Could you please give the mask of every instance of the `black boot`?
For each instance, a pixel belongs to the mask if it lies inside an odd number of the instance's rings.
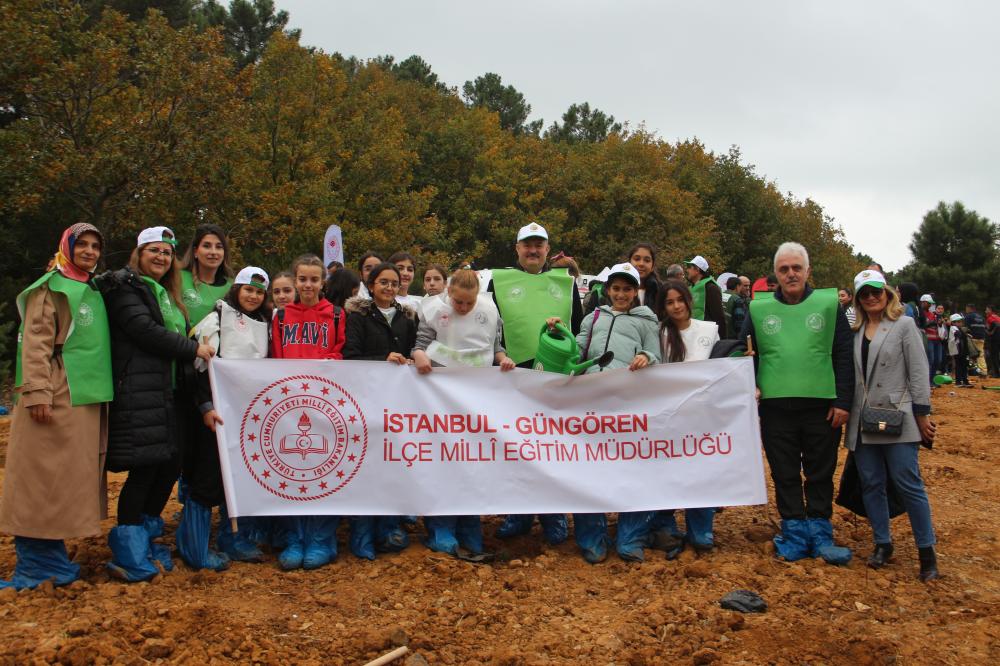
[[[893,545],[889,543],[882,544],[876,543],[872,554],[869,558],[867,563],[870,568],[877,569],[881,568],[887,564],[893,555]]]
[[[919,579],[924,582],[940,578],[935,551],[933,546],[918,549],[920,566]]]

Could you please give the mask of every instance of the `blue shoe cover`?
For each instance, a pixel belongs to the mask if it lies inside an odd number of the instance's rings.
[[[496,531],[495,536],[502,539],[525,535],[530,533],[534,520],[534,515],[530,514],[510,514],[505,517],[504,521]]]
[[[455,554],[459,546],[459,542],[456,535],[457,516],[425,516],[423,520],[427,535],[423,540],[424,545],[431,550],[444,553]]]
[[[375,524],[375,517],[371,516],[357,516],[350,519],[350,527],[349,546],[352,553],[359,558],[371,560],[375,560],[374,530]]]
[[[557,545],[567,541],[569,534],[569,528],[567,516],[564,514],[540,514],[539,519],[545,541],[551,545]]]
[[[593,564],[606,560],[609,539],[607,533],[607,522],[606,515],[602,513],[580,513],[573,515],[575,540],[585,560]]]
[[[336,531],[340,521],[339,516],[309,516],[303,518],[304,553],[302,566],[306,569],[314,569],[324,566],[337,557]]]
[[[710,550],[714,547],[714,536],[713,529],[715,508],[695,508],[685,510],[685,518],[687,531],[685,537],[688,542],[697,550],[701,551]]]
[[[820,557],[827,563],[833,565],[844,565],[851,561],[852,555],[850,548],[836,546],[833,540],[833,532],[832,525],[829,520],[820,518],[811,518],[807,520],[811,551],[812,557]]]
[[[377,552],[399,552],[405,549],[409,544],[409,535],[401,528],[401,518],[398,516],[377,516],[375,519],[375,546]]]
[[[220,519],[216,542],[217,548],[231,560],[246,562],[260,562],[264,560],[264,555],[258,546],[246,536],[247,529],[243,526],[246,520],[246,527],[251,528],[253,522],[251,517],[238,519],[238,531],[234,534],[231,529],[231,525],[226,506],[223,503],[220,507]]]
[[[305,542],[304,517],[290,516],[275,519],[284,538],[285,545],[278,558],[279,564],[283,570],[291,570],[301,568],[304,560]]]
[[[112,554],[112,561],[107,565],[110,573],[119,579],[131,582],[135,582],[149,580],[158,574],[159,570],[153,562],[148,533],[143,525],[119,525],[109,532],[108,541]]]
[[[810,556],[810,541],[808,524],[806,520],[796,519],[781,520],[781,534],[776,536],[773,541],[777,556],[787,561],[797,561]]]
[[[618,524],[616,538],[616,549],[620,557],[628,561],[644,561],[644,555],[643,550],[649,536],[649,527],[653,520],[655,512],[651,511],[639,511],[635,512],[622,512],[618,514]]]
[[[455,534],[458,540],[460,546],[473,553],[478,555],[484,552],[484,547],[481,520],[480,515],[468,515],[464,516],[458,516],[456,520]]]
[[[18,590],[34,588],[47,580],[52,580],[54,585],[59,586],[71,583],[79,578],[80,566],[69,560],[64,541],[15,536],[14,540],[16,557],[15,569],[10,581],[0,580],[0,589],[12,587]]]
[[[164,544],[158,543],[153,540],[164,535],[164,521],[162,517],[158,516],[151,516],[142,514],[143,525],[150,537],[150,546],[153,559],[161,565],[165,571],[170,572],[174,567],[172,559],[171,549]]]
[[[178,551],[186,564],[195,570],[206,569],[221,571],[229,567],[229,558],[209,548],[212,515],[211,509],[188,497],[182,511],[182,515],[175,534]]]

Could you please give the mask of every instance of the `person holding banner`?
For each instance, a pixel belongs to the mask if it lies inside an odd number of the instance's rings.
[[[778,247],[773,261],[779,287],[772,298],[752,300],[742,336],[751,336],[756,357],[762,439],[774,484],[782,531],[774,540],[777,555],[789,561],[818,556],[832,564],[844,564],[852,558],[850,549],[834,545],[832,527],[833,477],[836,466],[841,429],[847,422],[854,392],[853,334],[839,303],[836,289],[814,289],[807,284],[811,272],[807,250],[799,243],[787,242]]]
[[[563,321],[569,321],[574,335],[579,333],[583,317],[581,300],[573,278],[563,269],[546,269],[546,262],[550,249],[547,231],[538,223],[530,223],[518,231],[515,247],[519,264],[514,268],[494,270],[487,291],[491,292],[503,322],[503,344],[508,354],[520,368],[533,368],[540,331],[549,317],[558,317]],[[552,544],[562,543],[568,536],[568,523],[564,514],[540,515],[544,537]],[[529,533],[535,519],[533,515],[512,515],[507,517],[496,534],[500,539]]]
[[[249,535],[253,518],[241,518],[238,532],[231,532],[223,488],[215,427],[221,421],[214,407],[208,377],[208,365],[199,359],[194,363],[197,370],[197,405],[203,421],[192,435],[193,445],[184,457],[183,470],[189,489],[176,535],[178,549],[185,562],[194,569],[224,569],[228,560],[258,562],[263,561],[263,554]],[[212,347],[219,358],[242,359],[267,358],[272,313],[266,303],[268,277],[263,269],[250,266],[239,271],[226,298],[218,300],[214,309],[194,327],[191,337]],[[213,506],[220,506],[220,522],[217,545],[222,554],[209,549]]]
[[[691,285],[692,301],[692,318],[699,320],[713,321],[717,324],[721,338],[726,336],[725,313],[723,307],[722,292],[720,287],[710,272],[708,262],[699,254],[691,260],[684,263],[686,276]]]
[[[47,272],[19,295],[16,302],[22,321],[19,331],[12,427],[0,506],[0,531],[14,535],[16,562],[11,580],[0,579],[0,588],[31,589],[50,579],[57,585],[65,585],[79,579],[80,566],[69,560],[64,539],[100,534],[100,520],[106,517],[107,491],[103,469],[107,438],[107,404],[113,397],[109,327],[104,302],[91,280],[103,251],[103,238],[97,227],[81,222],[66,229]]]
[[[661,357],[663,362],[672,363],[708,360],[720,336],[716,322],[699,320],[693,317],[693,296],[686,283],[678,280],[670,280],[663,284],[664,295],[660,312]],[[665,550],[667,559],[673,560],[682,552],[685,542],[690,543],[695,550],[701,552],[711,551],[714,546],[713,522],[716,509],[711,507],[685,509],[686,534],[680,535],[673,510],[658,511],[652,522],[650,542],[657,547]]]
[[[399,272],[400,278],[400,284],[396,299],[400,303],[411,308],[418,313],[422,297],[415,294],[409,294],[408,291],[412,286],[416,271],[414,257],[406,252],[396,252],[388,258],[388,263],[394,264]]]
[[[418,374],[432,373],[432,367],[485,367],[499,364],[501,372],[512,370],[515,366],[500,344],[502,325],[496,306],[489,298],[479,298],[479,279],[474,270],[460,269],[453,274],[447,293],[436,297],[427,297],[422,301],[416,341],[412,354]],[[427,536],[423,543],[432,550],[452,554],[464,559],[474,559],[484,551],[480,515],[452,516],[424,516]]]
[[[598,358],[610,350],[615,356],[607,366],[591,365],[585,373],[599,373],[606,369],[625,368],[635,371],[657,363],[660,359],[657,331],[658,322],[654,313],[649,307],[639,304],[638,294],[642,280],[639,272],[632,263],[620,263],[611,268],[605,286],[605,298],[610,302],[595,309],[593,315],[586,318],[577,339],[582,361]],[[607,518],[604,513],[573,513],[575,540],[587,562],[594,564],[605,561],[609,542]],[[616,549],[622,559],[630,561],[642,561],[644,557],[643,549],[653,515],[651,511],[619,512],[616,539]],[[560,322],[559,318],[551,318],[548,322],[551,327]]]
[[[325,269],[321,258],[308,253],[297,258],[292,267],[298,297],[297,301],[278,311],[272,319],[271,354],[272,358],[340,360],[344,358],[343,352],[346,342],[346,318],[342,309],[330,303],[322,294]],[[284,548],[279,556],[279,564],[285,571],[299,568],[314,569],[326,565],[337,557],[336,531],[339,524],[339,516],[295,516],[280,519],[285,529]]]
[[[230,250],[227,237],[222,228],[214,224],[202,224],[197,227],[193,238],[181,262],[182,299],[191,322],[199,322],[214,308],[217,301],[225,297],[232,284],[232,271],[229,265]]]
[[[162,512],[180,472],[180,444],[184,441],[188,422],[177,406],[191,395],[187,370],[196,357],[208,362],[215,350],[188,337],[187,311],[181,297],[181,276],[174,254],[175,236],[169,228],[160,226],[142,230],[126,268],[100,277],[110,325],[113,379],[117,389],[110,408],[107,468],[114,472],[129,472],[118,499],[118,524],[108,535],[113,558],[108,567],[113,576],[128,581],[145,581],[159,573],[154,561],[167,570],[172,569],[169,547],[151,542],[163,532]]]
[[[396,300],[401,281],[399,269],[393,264],[385,262],[376,266],[368,275],[367,285],[371,298],[356,297],[347,301],[347,341],[344,348],[344,357],[348,359],[382,361],[403,365],[409,365],[411,351],[416,343],[417,325],[415,311]],[[401,528],[401,516],[359,516],[352,520],[351,549],[356,556],[373,560],[376,552],[397,552],[407,548],[409,541],[406,532]]]

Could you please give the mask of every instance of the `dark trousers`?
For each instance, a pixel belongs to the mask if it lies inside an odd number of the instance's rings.
[[[158,517],[162,512],[168,500],[180,472],[180,463],[178,458],[164,463],[141,467],[130,470],[120,493],[118,501],[118,525],[143,525],[143,515]]]
[[[954,365],[955,379],[955,384],[968,384],[968,357],[962,355],[950,356]]]
[[[772,406],[763,401],[760,408],[762,438],[776,493],[777,508],[782,519],[830,518],[832,514],[833,488],[833,477],[836,466],[840,431],[832,428],[826,418],[829,407],[813,407],[797,410]]]
[[[990,338],[987,338],[985,350],[988,373],[990,377],[1000,377],[1000,343]]]
[[[197,418],[199,423],[192,422],[187,430],[190,434],[185,445],[183,456],[183,478],[188,485],[188,495],[202,506],[209,507],[220,505],[224,502],[224,494],[216,435],[201,423],[197,410],[193,410],[193,414],[189,415],[192,419]]]

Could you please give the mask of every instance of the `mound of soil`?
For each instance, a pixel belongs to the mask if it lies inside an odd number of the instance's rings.
[[[352,558],[341,539],[342,554],[335,563],[319,571],[282,573],[272,557],[264,564],[236,564],[223,573],[189,571],[177,558],[175,570],[148,583],[125,584],[109,579],[103,566],[110,556],[104,537],[69,542],[70,555],[83,567],[83,579],[66,588],[0,592],[0,663],[134,664],[151,663],[359,664],[406,644],[412,655],[395,663],[468,664],[636,664],[677,663],[762,664],[842,663],[849,664],[988,663],[1000,653],[997,499],[1000,495],[1000,392],[943,388],[934,392],[934,409],[940,435],[933,451],[921,450],[921,464],[930,495],[943,579],[926,585],[917,581],[917,557],[908,522],[903,515],[892,522],[897,551],[893,565],[875,572],[863,564],[872,547],[868,523],[837,507],[834,522],[837,541],[854,549],[855,559],[846,567],[830,567],[820,561],[782,562],[773,558],[774,510],[761,507],[727,508],[716,520],[717,551],[699,557],[688,550],[672,563],[650,549],[644,564],[626,563],[613,556],[596,567],[584,563],[572,542],[556,547],[543,546],[539,534],[503,542],[487,539],[500,556],[492,565],[474,565],[431,552],[419,544],[421,528],[413,528],[411,548],[373,563]],[[733,589],[754,590],[769,603],[767,613],[745,615],[719,608],[718,600]],[[15,562],[12,537],[0,536],[0,576],[9,577]],[[179,506],[172,502],[166,511],[170,544]],[[0,461],[4,457],[9,420],[0,420]],[[110,478],[113,500],[124,478],[116,474]],[[500,521],[489,517],[484,526],[489,536]]]

